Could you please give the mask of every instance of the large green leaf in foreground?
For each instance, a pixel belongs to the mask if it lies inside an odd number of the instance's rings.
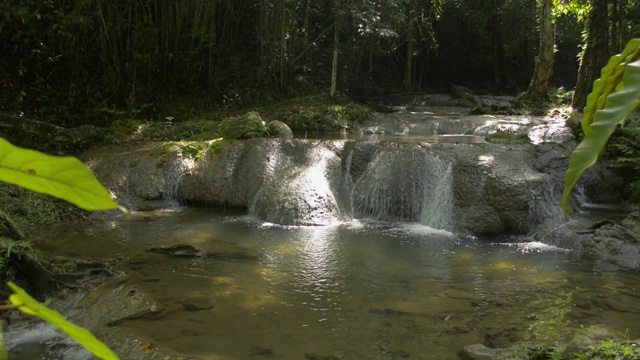
[[[108,192],[97,180],[92,172],[79,159],[72,157],[61,157],[44,154],[37,151],[17,147],[0,137],[0,181],[18,185],[27,189],[51,195],[68,201],[86,210],[107,210],[119,208],[118,204],[112,200]]]
[[[119,358],[103,343],[94,337],[92,333],[85,329],[77,326],[67,321],[61,314],[54,310],[47,308],[28,295],[23,289],[11,282],[8,282],[8,286],[13,290],[14,294],[10,295],[9,299],[13,305],[17,306],[18,309],[30,315],[34,315],[39,317],[57,327],[70,337],[75,340],[99,358],[107,360],[118,360]]]
[[[595,163],[617,126],[622,124],[627,116],[640,102],[640,39],[633,39],[628,44],[623,53],[612,57],[607,65],[602,71],[602,77],[594,83],[594,88],[587,101],[587,105],[584,110],[582,125],[585,135],[582,141],[573,152],[570,159],[570,165],[565,176],[565,185],[562,204],[565,217],[568,217],[568,204],[573,188],[586,169]]]

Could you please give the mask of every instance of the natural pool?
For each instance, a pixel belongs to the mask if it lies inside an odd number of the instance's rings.
[[[152,319],[130,319],[116,326],[125,334],[151,339],[155,345],[172,349],[195,359],[254,359],[267,358],[290,359],[457,359],[457,352],[468,344],[482,343],[490,347],[508,347],[516,341],[528,340],[552,343],[570,338],[572,329],[601,323],[632,338],[640,337],[640,277],[636,274],[609,269],[583,258],[579,254],[533,242],[526,238],[490,239],[469,238],[417,224],[373,222],[358,220],[326,227],[287,227],[265,223],[243,215],[186,208],[182,211],[138,213],[131,219],[93,222],[84,227],[51,231],[37,245],[51,254],[78,257],[108,257],[125,253],[129,258],[121,267],[156,299],[159,307],[172,310]],[[204,257],[173,257],[144,251],[150,247],[188,242],[216,256]]]

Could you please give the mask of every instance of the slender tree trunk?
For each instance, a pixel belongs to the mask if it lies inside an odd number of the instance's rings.
[[[492,22],[491,29],[491,42],[493,57],[493,65],[494,81],[497,88],[500,89],[504,86],[504,54],[502,34],[502,29],[501,16],[498,10],[499,5],[495,0],[491,0]]]
[[[552,0],[544,0],[542,12],[540,31],[540,43],[539,54],[536,60],[534,74],[527,92],[527,97],[532,100],[548,100],[548,86],[553,72],[555,45],[555,27],[553,23],[552,12]]]
[[[404,90],[410,91],[412,87],[412,67],[413,63],[414,41],[413,34],[414,30],[415,16],[415,2],[416,1],[412,0],[409,5],[407,38],[406,36],[407,45],[406,58],[403,86]]]
[[[304,52],[310,46],[309,41],[309,32],[310,30],[309,25],[310,5],[310,1],[312,0],[306,0],[305,9],[304,21],[303,25],[304,29],[304,35],[303,39],[304,47]],[[308,66],[311,62],[310,52],[307,52],[305,56],[305,66]]]
[[[285,3],[283,0],[281,4],[280,14],[281,18],[280,25],[280,48],[279,61],[280,91],[284,91],[285,73],[285,66],[286,44],[286,35],[287,37],[286,28],[286,10]]]
[[[331,85],[330,96],[334,98],[336,94],[337,82],[338,59],[339,49],[338,43],[339,41],[338,30],[337,13],[336,16],[336,20],[334,23],[334,42],[333,55],[332,66]]]
[[[581,60],[577,82],[572,102],[572,107],[580,111],[586,106],[587,96],[591,92],[593,83],[599,76],[602,67],[605,66],[610,56],[608,42],[608,13],[607,0],[595,0],[588,20],[587,29],[587,37],[583,55]]]

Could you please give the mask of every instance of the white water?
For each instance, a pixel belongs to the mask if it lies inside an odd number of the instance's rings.
[[[413,147],[392,147],[381,149],[375,156],[353,186],[351,194],[352,212],[354,218],[367,218],[385,221],[417,222],[432,228],[450,230],[454,212],[453,207],[452,174],[451,163],[443,160],[436,154],[423,147]]]

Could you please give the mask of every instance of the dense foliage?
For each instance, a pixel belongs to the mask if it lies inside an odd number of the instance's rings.
[[[36,0],[30,1],[7,0],[0,3],[0,110],[42,118],[60,125],[73,125],[81,120],[67,115],[78,114],[99,124],[102,119],[97,110],[118,109],[163,118],[167,105],[186,101],[185,112],[193,108],[245,106],[279,97],[329,91],[335,46],[338,51],[337,91],[351,95],[369,96],[397,91],[445,90],[452,84],[463,84],[478,90],[515,92],[526,89],[532,76],[537,53],[540,4],[535,0],[453,0],[317,1],[303,0],[281,1],[256,0],[244,1],[167,1]],[[577,54],[582,26],[580,12],[563,10],[562,14],[556,10],[557,41],[556,70],[552,84],[573,87],[577,73]],[[626,0],[610,1],[612,51],[620,40],[637,35],[634,19],[640,11],[640,5]],[[583,10],[579,0],[553,2],[557,6],[570,4]]]
[[[565,218],[568,214],[568,204],[572,189],[587,168],[596,163],[612,135],[619,126],[624,124],[628,116],[640,103],[640,39],[631,39],[621,54],[613,56],[601,72],[601,77],[593,84],[593,91],[589,94],[582,121],[582,129],[584,133],[584,137],[571,156],[570,165],[565,178],[565,187],[563,195],[563,207]],[[630,148],[628,153],[622,153],[628,156],[634,156]],[[626,158],[628,162],[635,158]]]

